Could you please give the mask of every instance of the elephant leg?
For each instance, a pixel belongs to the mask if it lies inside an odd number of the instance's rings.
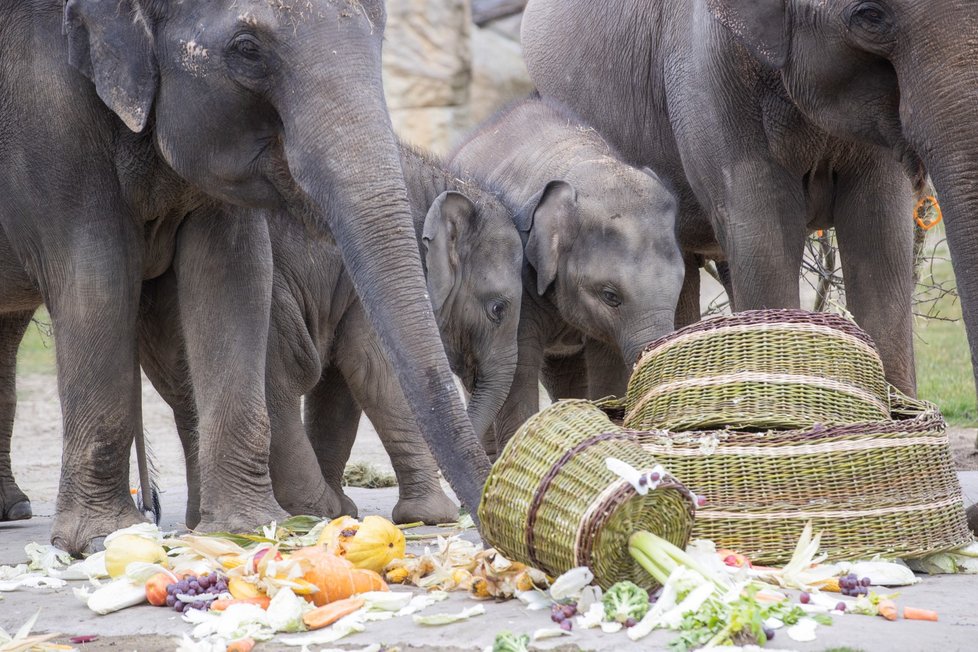
[[[731,273],[728,261],[724,260],[717,260],[715,264],[717,272],[726,294],[732,311],[736,311],[736,307],[733,302],[734,293]]]
[[[270,432],[265,393],[265,374],[272,282],[272,255],[266,221],[261,213],[237,210],[235,215],[216,216],[204,210],[187,218],[178,235],[174,268],[177,276],[181,323],[187,348],[187,362],[194,389],[199,427],[199,466],[201,482],[201,530],[243,532],[288,516],[275,501],[269,472]]]
[[[570,355],[545,355],[540,373],[540,382],[553,400],[572,398],[588,398],[588,370],[584,348]]]
[[[343,474],[350,457],[357,434],[362,412],[347,385],[346,380],[336,366],[330,366],[325,369],[319,382],[306,396],[304,401],[306,433],[314,448],[321,472],[326,482],[340,499],[342,504],[340,513],[356,517],[358,513],[357,505],[343,491]]]
[[[66,260],[64,251],[42,253],[42,259],[52,261],[41,285],[53,323],[64,434],[62,464],[56,515],[50,536],[53,545],[75,555],[99,549],[106,534],[144,520],[129,492],[129,453],[136,434],[142,432],[141,405],[141,382],[137,349],[136,326],[143,267],[137,244],[143,236],[124,216],[125,209],[103,206],[72,221],[77,227],[58,247],[70,247],[71,258]]]
[[[12,521],[32,518],[32,511],[29,499],[17,485],[13,475],[10,452],[13,426],[16,408],[16,359],[19,345],[32,318],[34,311],[20,311],[0,314],[0,521]]]
[[[200,522],[200,481],[198,459],[198,436],[195,398],[186,359],[186,346],[181,327],[176,275],[172,269],[157,278],[143,283],[138,328],[140,362],[144,372],[156,390],[173,411],[175,423],[184,454],[188,495],[184,522],[188,528],[195,528]]]
[[[341,324],[336,345],[336,365],[345,378],[350,392],[375,427],[390,458],[398,481],[399,499],[391,516],[396,523],[422,522],[432,524],[451,522],[458,518],[459,508],[444,492],[440,483],[438,466],[420,433],[415,420],[407,409],[407,403],[390,363],[362,310],[357,306],[346,316]]]
[[[699,321],[701,317],[700,302],[700,267],[696,256],[688,254],[684,256],[684,280],[677,307],[675,321],[675,328],[680,328]]]
[[[858,323],[873,339],[879,350],[888,381],[911,397],[916,394],[916,385],[913,342],[912,303],[914,286],[913,273],[913,224],[911,218],[913,207],[912,192],[908,181],[899,168],[899,164],[888,159],[869,162],[859,173],[840,175],[835,206],[834,222],[839,244],[845,284],[847,307]]]
[[[609,396],[624,397],[627,388],[631,370],[625,362],[620,350],[601,342],[590,340],[586,343],[585,352],[587,366],[588,388],[588,398],[594,400]]]

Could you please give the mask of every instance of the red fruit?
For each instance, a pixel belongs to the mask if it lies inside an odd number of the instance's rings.
[[[252,573],[257,573],[261,561],[272,548],[265,548],[255,553],[252,559],[251,570]],[[283,559],[282,555],[277,550],[273,560],[278,561]]]
[[[165,606],[167,597],[167,586],[173,583],[173,577],[166,573],[157,573],[148,580],[145,585],[146,596],[149,603],[154,606]]]

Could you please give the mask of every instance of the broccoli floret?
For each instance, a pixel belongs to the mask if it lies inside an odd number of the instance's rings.
[[[510,632],[500,632],[495,638],[492,649],[493,652],[529,652],[528,646],[530,639],[528,635],[517,635]]]
[[[606,621],[633,624],[643,618],[649,609],[649,597],[647,591],[632,582],[628,581],[623,581],[615,584],[605,593],[602,599]]]

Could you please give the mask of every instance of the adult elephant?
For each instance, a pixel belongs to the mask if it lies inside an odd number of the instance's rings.
[[[841,250],[849,309],[878,344],[889,380],[907,393],[915,392],[911,315],[912,263],[911,181],[919,192],[929,171],[941,199],[974,362],[978,348],[978,56],[978,3],[952,0],[917,2],[910,0],[738,0],[642,1],[531,0],[523,19],[523,47],[530,75],[541,93],[564,100],[609,138],[634,163],[648,165],[674,183],[682,198],[681,244],[694,254],[717,255],[703,229],[711,226],[730,263],[735,309],[799,306],[798,273],[807,229],[835,226]]]
[[[269,433],[264,392],[264,365],[271,286],[271,253],[264,217],[253,208],[285,210],[334,236],[367,315],[391,357],[420,429],[462,502],[474,509],[488,465],[458,398],[426,296],[397,148],[381,90],[380,53],[385,15],[381,1],[335,2],[328,0],[215,0],[208,3],[143,0],[1,0],[0,9],[0,204],[1,250],[9,250],[19,264],[1,264],[0,312],[15,317],[2,322],[4,337],[20,337],[22,318],[43,301],[50,311],[55,335],[65,443],[53,543],[75,554],[89,548],[104,534],[141,519],[128,493],[127,450],[141,424],[135,323],[141,282],[175,266],[201,431],[200,460],[202,498],[200,530],[245,529],[284,514],[273,498],[268,470]],[[172,254],[176,226],[191,213],[208,218],[189,221],[177,257]],[[3,398],[12,394],[12,384],[4,382]]]

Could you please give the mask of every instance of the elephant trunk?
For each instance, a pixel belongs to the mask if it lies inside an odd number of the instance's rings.
[[[947,237],[971,353],[973,371],[978,381],[978,71],[973,64],[978,58],[978,47],[972,45],[969,52],[956,57],[930,61],[913,60],[901,79],[901,115],[905,134],[912,148],[923,161],[937,191],[944,218]],[[970,42],[960,38],[959,43]]]
[[[278,110],[283,122],[285,155],[299,195],[291,201],[307,205],[328,228],[341,251],[345,265],[369,319],[392,362],[400,384],[423,437],[460,501],[475,515],[489,467],[488,459],[475,437],[456,390],[428,298],[396,143],[377,73],[380,69],[379,52],[371,49],[349,54],[337,66],[322,64],[330,55],[328,49],[313,48],[298,55],[306,64],[295,67],[293,77],[278,91]],[[377,79],[367,88],[363,79]]]
[[[508,396],[513,382],[517,363],[517,352],[515,345],[506,351],[493,351],[492,356],[485,356],[475,379],[467,411],[475,436],[486,442],[486,436]]]
[[[645,349],[649,344],[672,331],[675,326],[675,310],[671,311],[656,311],[643,315],[639,323],[635,324],[624,332],[620,342],[622,353],[627,366],[631,369],[638,360]]]

